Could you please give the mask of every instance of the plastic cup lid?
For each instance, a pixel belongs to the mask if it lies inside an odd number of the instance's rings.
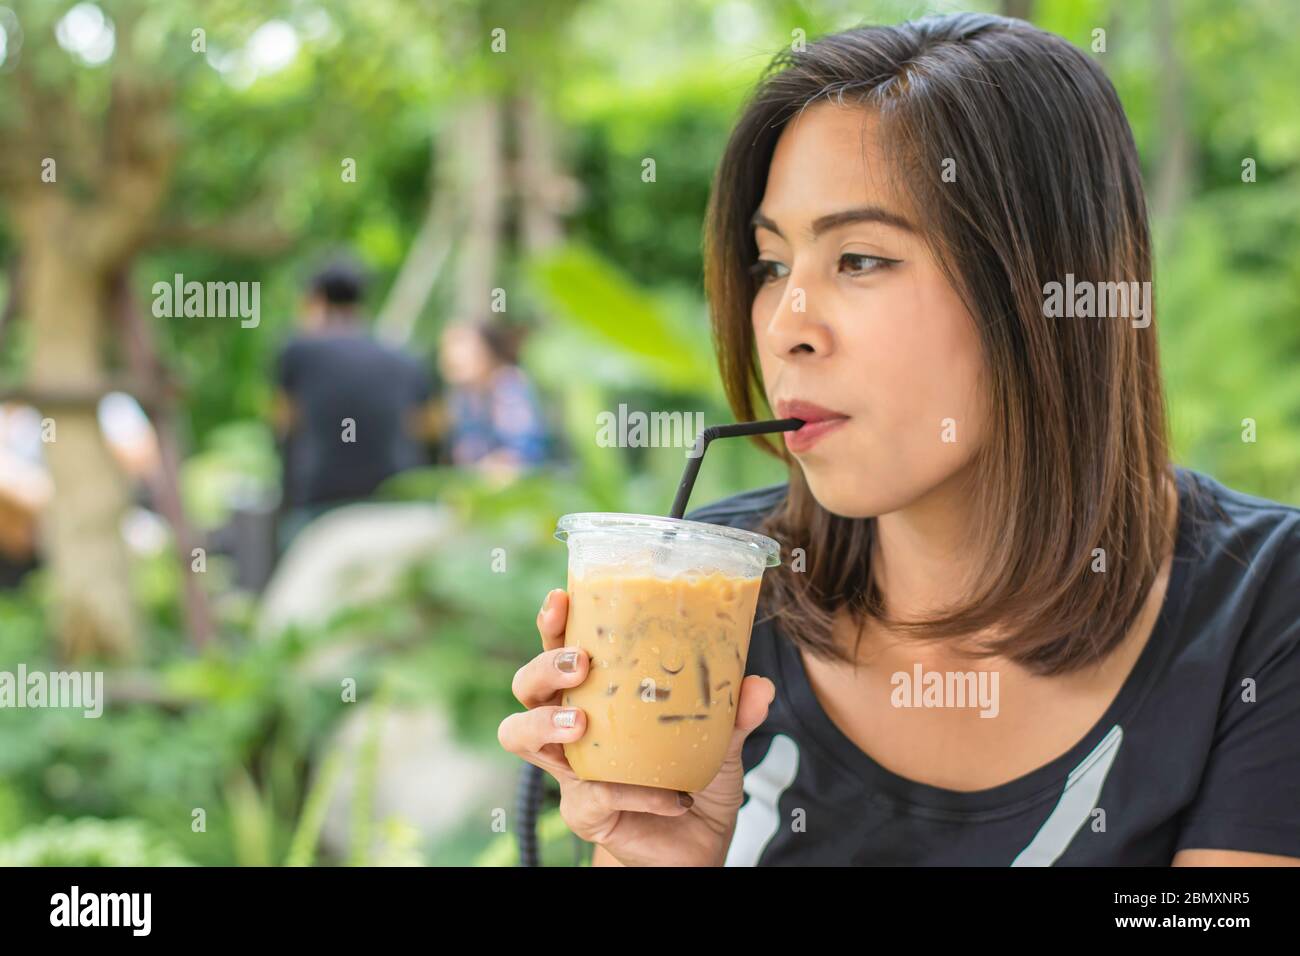
[[[668,536],[681,540],[696,540],[727,544],[753,550],[762,556],[764,567],[774,567],[780,564],[780,547],[778,542],[770,537],[750,531],[704,522],[641,514],[588,512],[563,515],[558,521],[555,537],[565,542],[571,534],[586,532],[608,532]]]

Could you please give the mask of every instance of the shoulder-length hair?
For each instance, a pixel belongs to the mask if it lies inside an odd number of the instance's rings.
[[[743,110],[716,173],[705,231],[705,281],[722,377],[737,420],[753,420],[764,400],[750,314],[758,283],[748,270],[758,254],[750,219],[762,198],[775,145],[786,123],[809,104],[827,97],[876,113],[885,151],[916,211],[937,261],[975,319],[986,365],[992,428],[975,462],[974,516],[982,569],[965,604],[941,616],[905,621],[890,617],[873,582],[870,559],[875,519],[836,516],[814,501],[798,464],[779,443],[756,439],[790,466],[789,492],[762,529],[788,546],[805,549],[806,568],[783,565],[765,576],[763,606],[794,643],[825,659],[856,660],[831,638],[833,616],[846,609],[856,625],[872,618],[920,641],[994,633],[969,651],[977,658],[1001,655],[1038,674],[1066,673],[1103,658],[1121,642],[1141,610],[1169,545],[1172,478],[1154,324],[1123,318],[1049,318],[1045,303],[1049,283],[1139,283],[1126,290],[1151,288],[1150,236],[1136,148],[1118,96],[1100,67],[1064,40],[1021,21],[975,13],[844,31],[775,56]]]

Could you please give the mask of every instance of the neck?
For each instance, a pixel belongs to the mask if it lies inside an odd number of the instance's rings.
[[[872,574],[888,614],[905,620],[935,615],[949,609],[962,598],[962,583],[973,577],[975,557],[969,543],[971,504],[968,469],[963,469],[905,508],[876,517],[871,554]],[[888,655],[899,654],[911,661],[924,658],[938,662],[958,659],[957,648],[949,641],[922,645],[872,624],[864,636],[863,649]]]
[[[356,328],[359,324],[359,314],[356,310],[348,308],[333,308],[323,312],[320,319],[320,328],[334,330]]]
[[[889,615],[906,619],[945,611],[963,597],[962,584],[976,572],[974,551],[966,544],[972,517],[967,474],[960,473],[908,507],[877,517],[871,557],[872,574]],[[965,667],[960,643],[944,640],[929,644],[917,643],[870,622],[863,631],[862,652],[878,660],[908,665],[919,660],[932,669]],[[1144,614],[1149,616],[1134,623],[1131,635],[1146,636],[1162,601],[1172,561],[1172,546],[1166,550],[1156,586],[1148,593]],[[1178,488],[1172,478],[1167,481],[1169,491],[1165,521],[1172,541],[1178,525]],[[854,633],[846,620],[840,620],[848,635]]]
[[[493,385],[503,366],[499,364],[493,364],[480,375],[475,378],[471,383],[471,387],[483,391],[490,389]]]
[[[972,556],[968,546],[971,500],[967,483],[968,473],[964,468],[903,509],[877,516],[872,548],[872,569],[880,592],[890,613],[902,617],[932,614],[947,607],[961,596],[956,589],[971,571]]]

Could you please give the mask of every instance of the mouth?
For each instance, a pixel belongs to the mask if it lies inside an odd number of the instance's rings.
[[[835,430],[849,420],[849,416],[823,407],[811,402],[795,399],[782,399],[777,402],[775,411],[780,418],[797,418],[805,423],[797,430],[783,433],[784,440],[789,450],[796,454],[809,450],[827,434]]]

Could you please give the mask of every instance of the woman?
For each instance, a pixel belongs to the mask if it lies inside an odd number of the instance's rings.
[[[528,710],[502,722],[501,743],[560,780],[564,820],[596,848],[596,864],[1300,864],[1300,510],[1242,495],[1169,462],[1154,324],[1149,310],[1150,242],[1136,148],[1115,92],[1099,67],[1064,41],[1022,22],[982,15],[960,15],[842,33],[779,57],[741,117],[719,167],[707,223],[706,271],[722,371],[737,418],[796,416],[807,424],[785,438],[790,481],[700,509],[689,518],[765,531],[783,543],[784,564],[766,576],[729,754],[714,782],[696,794],[576,780],[561,748],[584,733],[583,712],[560,706],[560,692],[585,680],[588,660],[562,650],[567,595],[552,590],[537,619],[545,651],[518,672],[513,690]],[[1092,317],[1058,317],[1056,282],[1094,290]]]
[[[449,386],[450,452],[453,465],[474,468],[502,482],[544,462],[547,448],[545,423],[533,386],[515,360],[513,343],[507,331],[488,321],[451,323],[442,334],[439,356],[440,369]]]

